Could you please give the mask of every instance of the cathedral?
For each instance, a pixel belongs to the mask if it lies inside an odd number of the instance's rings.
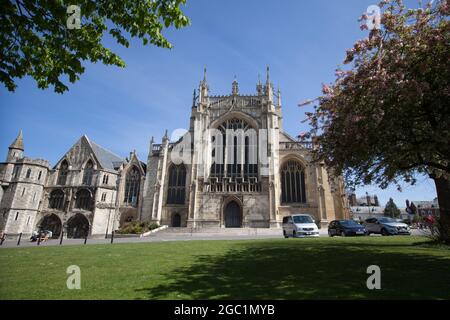
[[[83,135],[52,167],[47,160],[25,157],[24,138],[21,131],[9,148],[5,162],[0,163],[0,229],[8,235],[29,234],[38,229],[50,230],[56,239],[62,232],[68,238],[104,237],[131,221],[153,222],[171,227],[208,228],[280,228],[283,216],[305,212],[312,215],[319,227],[326,227],[331,220],[349,218],[349,209],[341,176],[335,176],[321,163],[312,162],[311,150],[316,147],[314,143],[297,140],[284,131],[280,90],[275,91],[267,69],[266,82],[257,81],[256,93],[249,95],[240,94],[238,82],[234,80],[229,95],[210,95],[206,72],[193,97],[189,127],[176,141],[170,141],[167,131],[159,144],[151,138],[147,159],[139,159],[135,151],[123,159]]]

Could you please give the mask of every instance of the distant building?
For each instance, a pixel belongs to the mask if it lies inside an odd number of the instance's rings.
[[[351,193],[350,193],[348,197],[349,205],[352,206],[372,206],[379,207],[380,205],[377,195],[372,195],[366,194],[366,196],[364,196],[357,198],[355,193],[353,192]]]
[[[415,210],[419,216],[435,215],[439,216],[439,205],[438,200],[439,199],[435,198],[434,199],[430,201],[424,200],[417,200],[411,201],[411,202],[409,206],[411,208],[415,208]]]
[[[364,205],[366,206],[351,206],[350,209],[351,215],[353,220],[365,220],[371,217],[383,216],[384,214],[384,206],[370,206]]]

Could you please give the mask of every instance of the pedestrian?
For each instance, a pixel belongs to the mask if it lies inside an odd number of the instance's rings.
[[[31,238],[30,236],[30,241],[33,242],[37,241],[39,233],[35,230],[32,232]]]

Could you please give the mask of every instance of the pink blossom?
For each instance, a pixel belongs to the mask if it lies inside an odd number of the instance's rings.
[[[322,84],[322,92],[325,94],[331,94],[333,93],[333,89],[329,86],[325,84]]]

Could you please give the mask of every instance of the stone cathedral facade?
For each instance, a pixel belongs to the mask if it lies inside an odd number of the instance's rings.
[[[8,235],[27,234],[40,228],[53,231],[53,236],[58,237],[63,230],[66,237],[105,236],[129,221],[149,221],[173,227],[218,228],[267,228],[280,227],[283,216],[298,213],[310,213],[321,227],[326,226],[330,220],[350,218],[342,177],[335,177],[323,164],[313,163],[310,153],[314,145],[310,142],[300,142],[284,132],[280,91],[275,92],[267,71],[266,83],[258,82],[255,95],[240,95],[237,80],[233,81],[231,94],[218,96],[210,95],[205,73],[198,90],[194,92],[189,128],[177,141],[171,141],[166,133],[158,145],[152,138],[147,159],[143,163],[133,151],[125,159],[98,145],[84,135],[74,145],[52,168],[46,160],[26,158],[22,132],[11,145],[5,162],[0,164],[0,228]]]

